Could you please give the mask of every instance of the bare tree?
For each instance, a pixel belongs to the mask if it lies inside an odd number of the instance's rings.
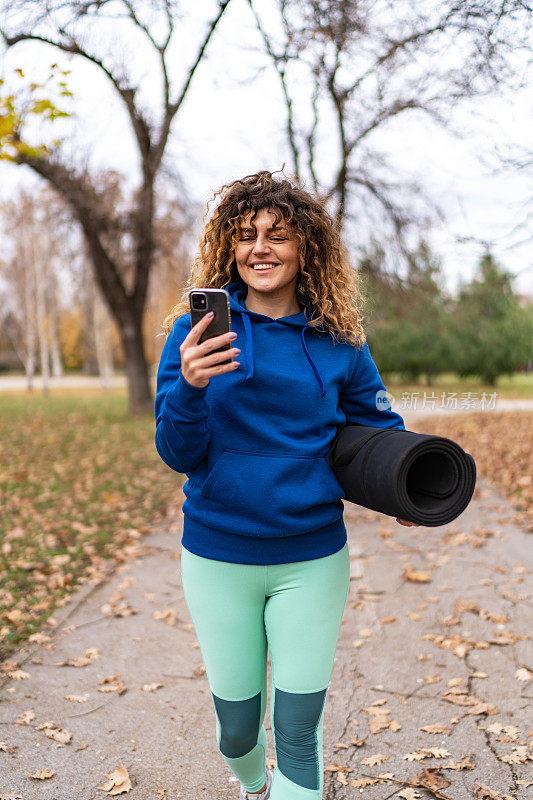
[[[0,318],[3,332],[24,368],[28,392],[33,391],[33,380],[36,369],[37,333],[36,329],[34,273],[20,253],[11,256],[0,261],[0,274],[6,287],[5,291],[0,292]]]
[[[8,49],[22,42],[48,45],[93,64],[110,83],[126,110],[140,159],[141,177],[139,188],[126,214],[118,214],[111,210],[103,210],[104,193],[90,171],[64,161],[58,149],[49,158],[21,153],[17,157],[18,163],[27,165],[50,183],[69,205],[83,230],[98,283],[119,328],[125,354],[130,413],[154,412],[142,331],[142,325],[150,273],[154,257],[154,218],[155,208],[154,187],[167,145],[172,123],[185,100],[195,72],[203,59],[206,47],[231,0],[218,0],[216,11],[199,44],[191,66],[185,69],[178,92],[172,93],[168,60],[168,51],[180,13],[179,3],[171,0],[162,3],[130,0],[45,0],[0,0],[0,8],[6,20],[0,32]],[[94,35],[100,26],[118,20],[122,23],[128,22],[149,47],[159,66],[162,92],[158,121],[153,121],[138,100],[138,89],[125,64],[110,52],[98,52],[98,37]],[[122,256],[131,268],[132,284],[126,287],[119,268],[107,244],[122,233],[127,233],[128,245]]]
[[[507,175],[511,174],[524,176],[527,183],[527,188],[525,197],[514,203],[515,215],[514,221],[507,232],[499,237],[498,242],[487,237],[482,240],[473,236],[465,237],[468,241],[473,241],[489,249],[496,245],[506,251],[512,251],[524,246],[530,246],[533,236],[533,149],[529,146],[522,145],[515,142],[508,142],[505,147],[495,147],[492,153],[483,156],[482,161],[489,171],[495,176],[503,174]],[[514,275],[533,270],[533,259],[529,264]]]
[[[329,203],[340,229],[349,221],[365,217],[386,230],[383,237],[394,241],[403,255],[409,253],[403,237],[410,224],[425,226],[443,215],[438,203],[424,190],[420,182],[397,174],[378,141],[395,120],[408,114],[424,115],[451,132],[453,107],[466,100],[494,93],[503,87],[519,87],[523,78],[516,70],[516,57],[531,46],[532,5],[518,0],[437,0],[424,0],[416,3],[400,0],[276,0],[282,24],[276,36],[268,32],[252,0],[248,0],[268,53],[277,71],[286,105],[286,125],[294,172],[302,180],[310,180],[314,190]],[[328,175],[319,178],[317,152],[323,163],[326,148],[332,165]]]
[[[6,202],[0,211],[4,221],[4,241],[11,246],[11,253],[4,260],[2,266],[2,276],[7,286],[3,299],[4,317],[9,313],[10,325],[6,326],[13,346],[25,368],[28,389],[32,390],[38,350],[44,393],[48,393],[50,373],[57,377],[62,374],[62,367],[59,340],[59,255],[61,247],[58,235],[58,212],[50,193],[42,192],[35,196],[23,190],[16,201]]]

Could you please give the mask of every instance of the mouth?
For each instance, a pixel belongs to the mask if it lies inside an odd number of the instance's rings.
[[[250,268],[258,272],[266,272],[270,271],[279,265],[278,263],[258,262],[258,263],[250,265]]]

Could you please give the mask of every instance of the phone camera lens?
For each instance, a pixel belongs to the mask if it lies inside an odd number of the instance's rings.
[[[201,311],[207,309],[207,299],[205,295],[200,293],[192,293],[192,306],[194,310]]]

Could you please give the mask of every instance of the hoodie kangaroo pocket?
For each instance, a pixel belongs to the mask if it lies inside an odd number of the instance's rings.
[[[307,532],[329,524],[339,517],[343,507],[335,502],[344,496],[344,491],[327,462],[325,456],[311,457],[288,454],[252,452],[226,448],[221,453],[208,474],[201,490],[201,494],[211,510],[223,516],[226,524],[230,521],[233,526],[247,526],[254,534],[262,536],[286,536],[292,533]]]

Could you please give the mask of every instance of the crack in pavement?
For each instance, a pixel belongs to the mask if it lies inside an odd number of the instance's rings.
[[[341,741],[345,735],[349,725],[353,713],[351,710],[354,698],[358,688],[358,685],[353,681],[351,694],[347,706],[348,709],[346,719],[341,734],[337,737],[337,741]],[[335,776],[333,772],[326,788],[326,783],[324,780],[324,788],[325,792],[324,800],[334,800],[337,796],[337,788],[342,788],[335,785]],[[346,672],[354,673],[352,667],[348,658],[346,657],[342,672],[343,683],[347,678]],[[349,757],[348,762],[351,767],[351,761]],[[357,749],[354,745],[353,750]]]
[[[477,730],[481,731],[488,748],[495,758],[498,764],[505,764],[509,769],[514,784],[515,790],[519,790],[519,785],[517,781],[519,777],[510,763],[501,761],[496,751],[491,742],[490,735],[487,729],[477,724]],[[469,672],[466,683],[468,694],[472,694],[472,681],[473,673],[477,670],[469,663],[469,652],[467,652],[464,659],[465,663],[468,668]],[[467,715],[463,715],[464,718]]]

